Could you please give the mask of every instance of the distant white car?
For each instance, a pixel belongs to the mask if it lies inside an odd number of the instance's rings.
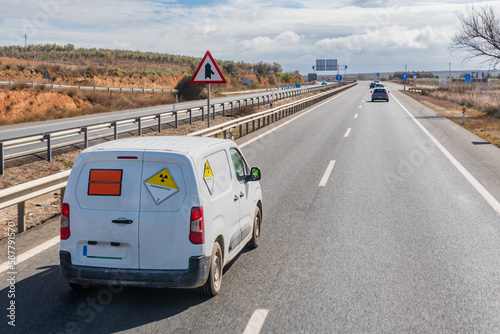
[[[327,85],[327,83],[328,82],[324,81],[323,80],[322,85]]]

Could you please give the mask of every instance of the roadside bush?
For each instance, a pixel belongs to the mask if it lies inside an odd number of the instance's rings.
[[[190,81],[192,77],[193,76],[184,76],[178,83],[175,88],[176,89],[181,100],[186,101],[195,100],[200,99],[204,86],[204,85],[195,84],[191,84]]]
[[[12,90],[24,90],[32,87],[27,83],[25,82],[17,82],[12,84]]]
[[[72,89],[65,90],[64,93],[70,97],[74,99],[75,98],[77,98],[79,94],[79,90],[74,88],[70,88]]]
[[[488,104],[484,106],[484,113],[485,111],[488,115],[493,116],[500,117],[500,104]]]

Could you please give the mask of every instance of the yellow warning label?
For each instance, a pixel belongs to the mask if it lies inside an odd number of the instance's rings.
[[[208,161],[208,159],[205,164],[205,167],[204,178],[207,178],[214,177],[214,175]]]
[[[168,168],[164,168],[156,174],[144,182],[151,184],[159,186],[178,190],[179,189],[177,185],[167,169]]]
[[[177,185],[168,170],[164,168],[154,175],[145,181],[144,180],[144,184],[148,190],[156,204],[158,205],[173,195],[180,191]]]

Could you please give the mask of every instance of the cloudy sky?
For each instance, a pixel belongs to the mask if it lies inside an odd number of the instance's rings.
[[[24,45],[24,34],[28,34],[28,44],[56,43],[62,45],[71,43],[78,47],[138,50],[202,57],[208,49],[216,59],[240,61],[255,63],[260,61],[280,63],[285,71],[299,70],[303,75],[311,71],[316,59],[336,58],[340,64],[348,65],[348,73],[399,71],[408,66],[408,70],[447,70],[450,62],[454,70],[475,68],[475,62],[462,64],[463,55],[449,51],[451,37],[459,30],[458,13],[463,13],[467,6],[492,6],[500,13],[500,1],[350,0],[125,0],[0,0],[0,45]]]

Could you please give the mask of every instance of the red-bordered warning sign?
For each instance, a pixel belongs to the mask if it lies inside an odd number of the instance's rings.
[[[224,77],[212,56],[208,50],[203,59],[192,78],[190,83],[195,84],[222,84],[227,82]]]

